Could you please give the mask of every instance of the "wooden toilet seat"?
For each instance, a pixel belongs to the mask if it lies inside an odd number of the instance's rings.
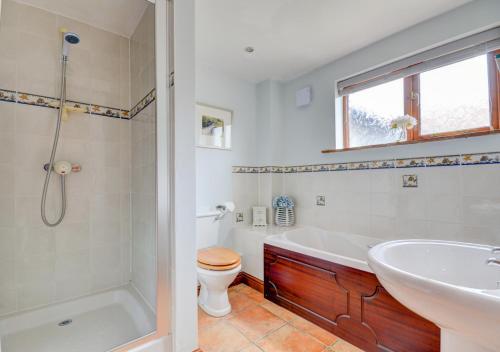
[[[237,267],[241,264],[241,258],[239,254],[232,250],[227,248],[221,247],[211,247],[198,250],[197,262],[198,266],[203,269],[209,270],[220,271],[224,271],[233,269]]]

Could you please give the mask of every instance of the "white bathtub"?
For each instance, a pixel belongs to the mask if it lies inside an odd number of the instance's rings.
[[[327,231],[313,227],[298,227],[283,232],[279,234],[269,236],[263,241],[267,244],[321,259],[361,270],[368,272],[372,272],[367,263],[367,253],[370,247],[378,243],[383,242],[383,240],[373,237]]]

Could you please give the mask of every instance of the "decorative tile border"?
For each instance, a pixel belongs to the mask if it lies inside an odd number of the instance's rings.
[[[464,165],[490,164],[500,163],[500,153],[485,153],[481,154],[466,154],[461,156],[461,164]]]
[[[31,94],[27,93],[19,92],[16,95],[17,99],[17,103],[21,104],[32,105],[43,107],[54,108],[58,108],[59,104],[59,100],[54,98],[38,95]]]
[[[1,90],[0,88],[0,101],[11,102],[16,102],[17,100],[17,93],[13,91],[5,90]]]
[[[427,167],[440,166],[453,166],[460,165],[461,163],[461,156],[459,155],[451,155],[453,156],[448,156],[430,157],[426,159],[426,165]]]
[[[346,163],[339,163],[335,164],[331,164],[329,165],[330,171],[344,171],[348,170],[348,164]]]
[[[399,159],[395,160],[395,167],[398,168],[404,168],[421,167],[425,167],[425,158],[411,158],[409,159]]]
[[[144,109],[151,103],[156,100],[156,93],[155,89],[153,89],[142,99],[132,108],[128,114],[130,119],[134,117]]]
[[[121,109],[119,109],[108,107],[96,105],[90,105],[90,114],[93,115],[97,115],[110,117],[117,118],[121,118]]]
[[[312,168],[312,172],[321,172],[330,171],[329,168],[329,166],[324,164],[320,164],[322,165],[313,165]]]
[[[72,107],[77,108],[83,108],[85,111],[85,113],[90,114],[92,105],[87,104],[73,101],[66,101],[66,104]],[[58,102],[59,104],[59,101]]]
[[[395,168],[395,160],[382,160],[380,161],[370,161],[369,164],[369,169],[380,169]]]
[[[348,170],[361,170],[368,169],[369,167],[369,163],[367,162],[355,162],[353,163],[349,163],[348,166]]]
[[[233,173],[292,173],[349,171],[383,169],[409,168],[430,167],[438,167],[468,165],[491,164],[500,164],[500,152],[494,152],[490,153],[482,153],[442,156],[426,157],[370,161],[346,163],[318,164],[312,165],[288,166],[281,167],[277,166],[250,167],[246,166],[235,166],[231,169]]]
[[[92,115],[96,115],[121,119],[131,119],[156,99],[156,93],[154,88],[137,104],[136,104],[132,110],[128,110],[97,105],[98,104],[85,103],[68,100],[66,103],[74,107],[85,109],[85,113]],[[0,89],[0,101],[14,103],[57,109],[59,108],[59,99],[45,96],[22,92],[18,92],[4,89]]]

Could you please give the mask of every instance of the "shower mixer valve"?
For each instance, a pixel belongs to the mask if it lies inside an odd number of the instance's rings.
[[[76,163],[71,163],[67,161],[58,161],[54,163],[53,167],[53,171],[58,174],[64,176],[70,174],[71,172],[76,173],[81,171],[81,165]],[[49,163],[45,163],[43,167],[44,171],[48,171],[49,167]]]

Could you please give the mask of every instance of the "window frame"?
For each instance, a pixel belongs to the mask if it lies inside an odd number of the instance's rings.
[[[490,125],[482,127],[470,129],[422,135],[421,130],[420,107],[419,103],[420,91],[420,74],[416,74],[404,78],[404,113],[415,117],[418,124],[407,132],[407,141],[382,144],[377,144],[355,147],[350,148],[349,113],[349,95],[342,96],[343,110],[343,149],[359,149],[392,145],[407,144],[423,142],[444,139],[448,139],[479,135],[500,132],[500,73],[497,68],[495,59],[495,55],[500,54],[500,49],[487,53],[488,86],[490,111]]]

